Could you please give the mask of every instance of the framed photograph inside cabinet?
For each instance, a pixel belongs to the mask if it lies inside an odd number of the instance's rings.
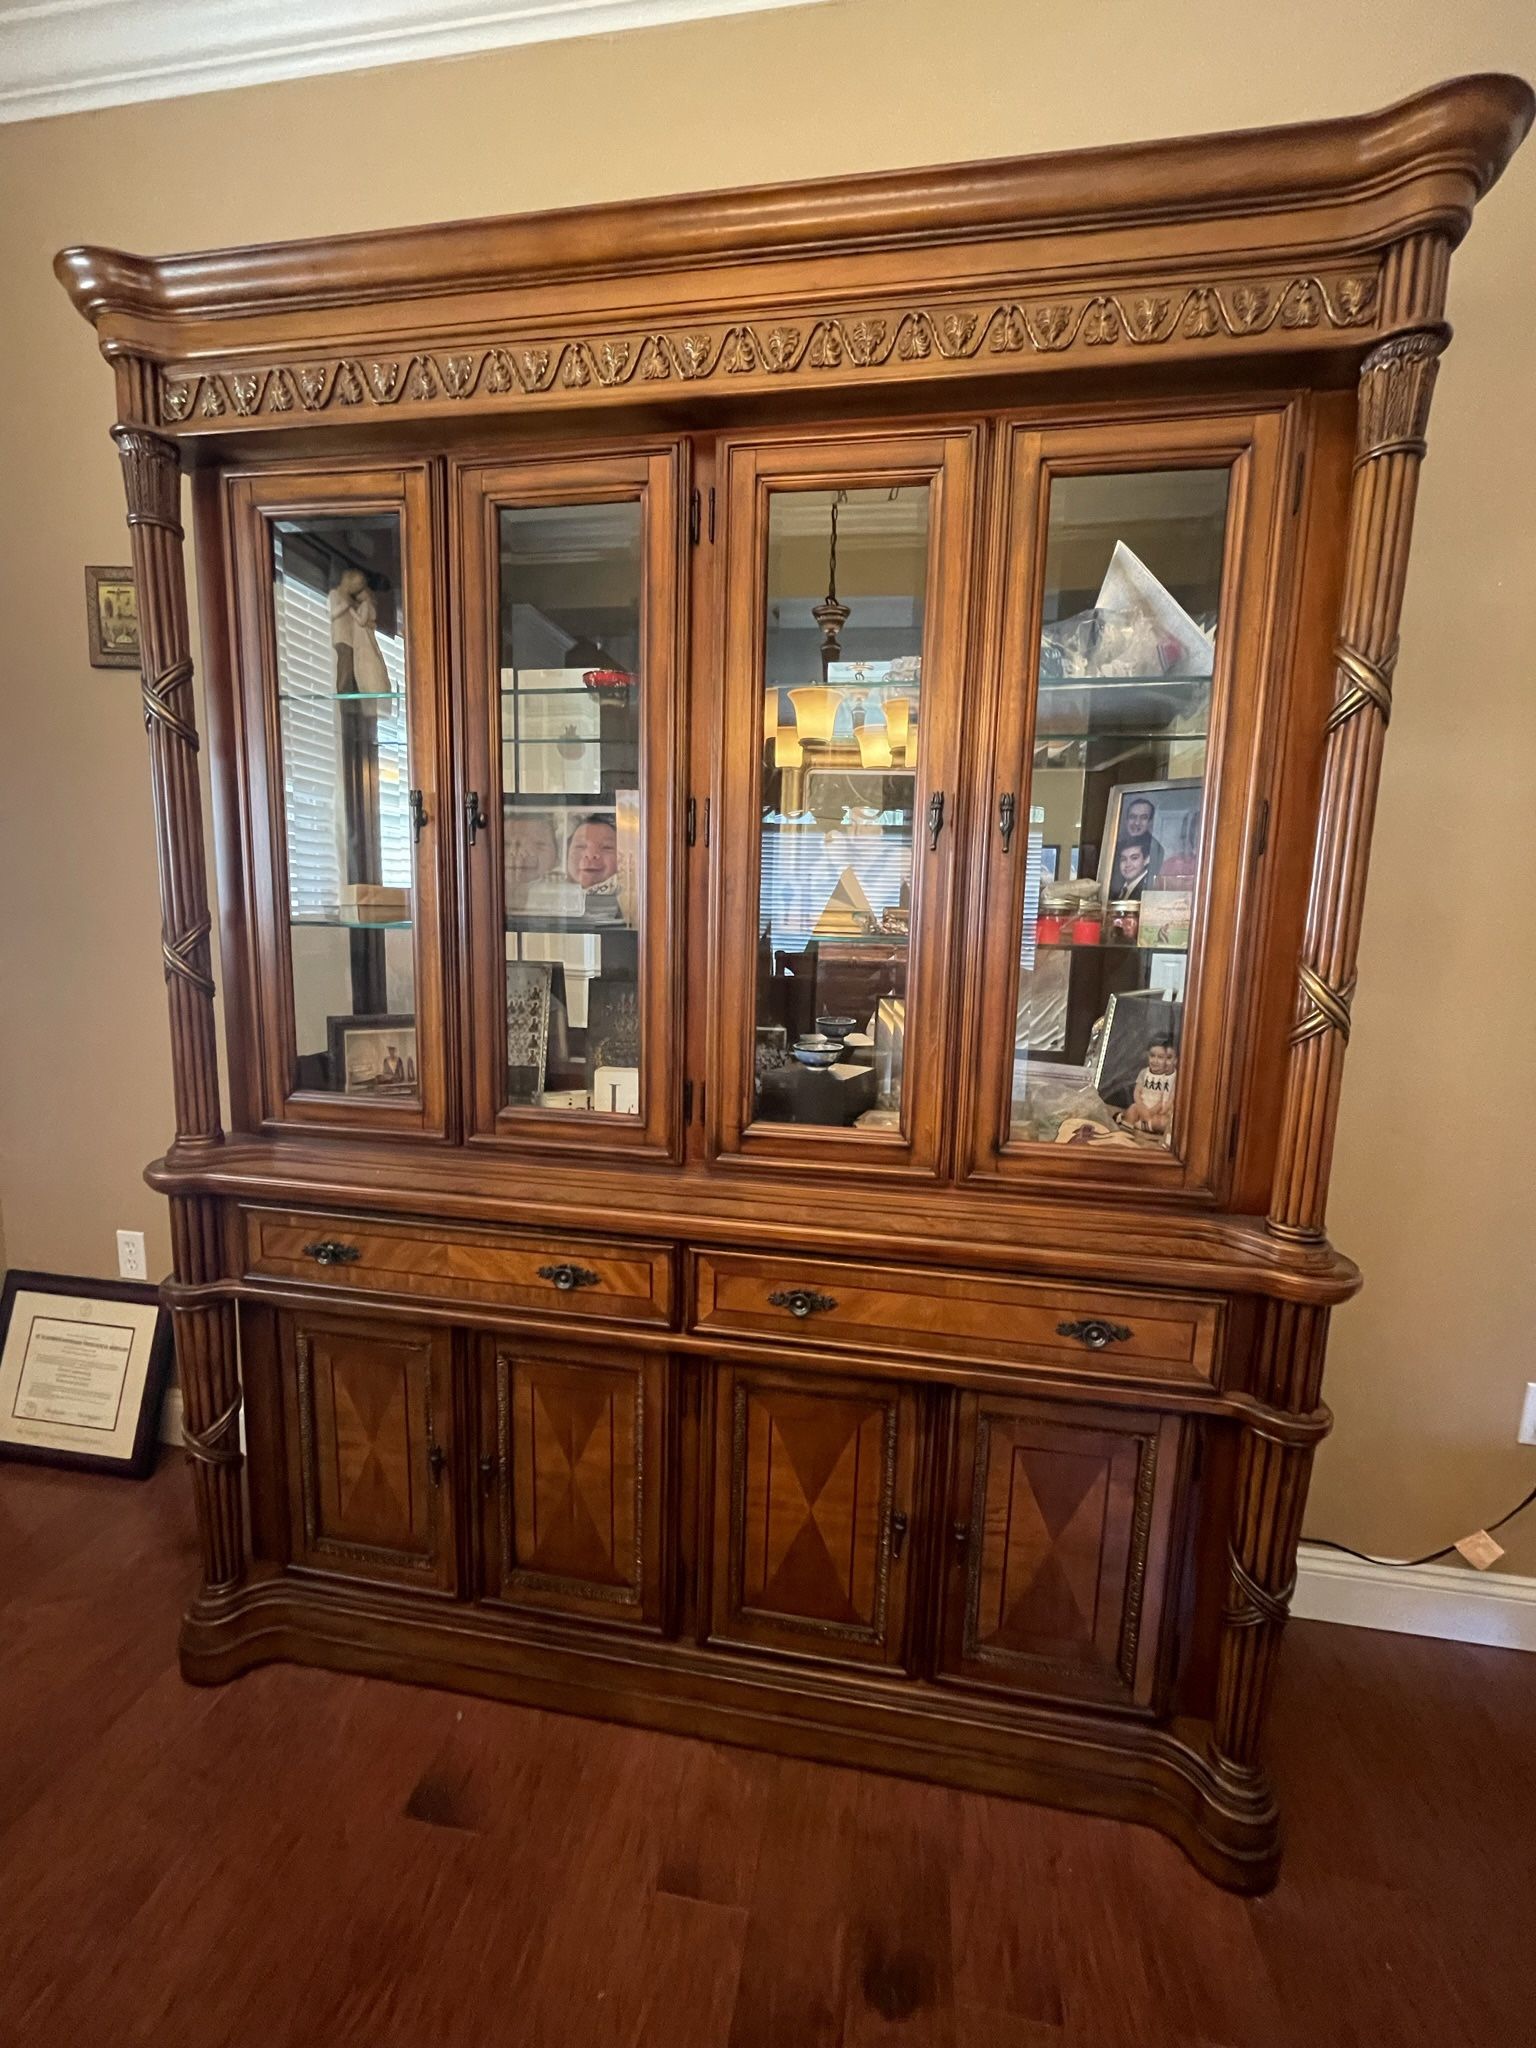
[[[145,1478],[155,1463],[160,1412],[170,1370],[171,1344],[170,1316],[160,1307],[156,1289],[139,1283],[94,1280],[27,1271],[8,1272],[0,1298],[0,1456]]]

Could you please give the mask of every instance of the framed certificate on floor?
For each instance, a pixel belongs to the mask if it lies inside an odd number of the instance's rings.
[[[0,1456],[143,1478],[152,1470],[157,1448],[159,1416],[170,1369],[171,1323],[153,1288],[139,1283],[92,1280],[35,1272],[7,1272],[0,1298]]]

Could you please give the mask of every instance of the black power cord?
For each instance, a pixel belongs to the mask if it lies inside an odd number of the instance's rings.
[[[1305,1538],[1306,1542],[1314,1547],[1328,1548],[1376,1565],[1403,1569],[1412,1568],[1442,1559],[1456,1551],[1457,1545],[1453,1542],[1420,1557],[1404,1559],[1378,1557],[1334,1540],[1321,1538]],[[1491,1534],[1507,1524],[1536,1501],[1535,1485],[1520,1502],[1497,1520],[1484,1526],[1483,1533]]]

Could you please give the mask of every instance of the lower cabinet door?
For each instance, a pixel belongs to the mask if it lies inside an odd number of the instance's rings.
[[[306,1567],[451,1591],[455,1581],[449,1430],[452,1411],[451,1340],[446,1331],[350,1316],[282,1317],[293,1561]]]
[[[901,1665],[904,1656],[908,1534],[913,1505],[917,1431],[915,1395],[897,1383],[722,1367],[717,1368],[712,1640],[877,1665]]]
[[[1018,1691],[1146,1707],[1155,1700],[1172,1512],[1178,1489],[1180,1425],[1176,1417],[970,1393],[959,1396],[939,1669],[947,1676]]]
[[[566,1612],[654,1628],[661,1624],[661,1529],[666,1364],[659,1356],[603,1351],[557,1358],[508,1340],[487,1342],[481,1353],[485,1597],[517,1606]]]

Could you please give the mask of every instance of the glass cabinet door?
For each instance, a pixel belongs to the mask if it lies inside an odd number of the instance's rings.
[[[673,1032],[667,901],[675,825],[672,780],[673,666],[678,627],[676,454],[672,450],[464,471],[461,483],[469,689],[466,810],[473,915],[474,1129],[558,1147],[670,1149],[679,1055]]]
[[[1004,667],[999,761],[987,834],[989,881],[984,977],[977,993],[985,1043],[975,1168],[1063,1169],[1090,1178],[1138,1171],[1202,1179],[1209,1171],[1226,999],[1241,977],[1223,972],[1201,989],[1201,956],[1229,959],[1243,863],[1244,789],[1225,786],[1222,761],[1246,762],[1262,672],[1263,578],[1274,470],[1271,422],[1247,420],[1152,428],[1014,437],[1001,644]]]
[[[799,1164],[830,1158],[933,1170],[943,1090],[935,1069],[947,1040],[946,993],[958,726],[976,707],[962,703],[973,461],[971,437],[958,435],[731,447],[727,461],[726,724],[722,792],[718,1127],[722,1147]]]
[[[292,1120],[442,1131],[443,1107],[437,906],[438,776],[425,472],[410,470],[235,478],[230,487],[235,524],[242,681],[248,730],[265,742],[249,749],[252,776],[272,829],[252,850],[268,886],[257,888],[259,983],[265,1114]]]

